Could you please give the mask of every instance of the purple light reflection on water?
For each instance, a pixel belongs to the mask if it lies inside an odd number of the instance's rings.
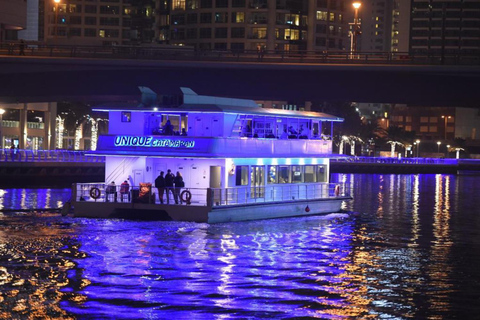
[[[0,189],[0,209],[8,210],[21,209],[34,209],[55,208],[59,208],[63,207],[64,203],[70,199],[71,193],[71,189],[26,189]]]
[[[478,293],[480,289],[480,212],[477,199],[480,181],[477,177],[445,175],[338,175],[333,179],[352,182],[353,200],[344,205],[350,214],[294,218],[212,225],[176,222],[145,222],[75,218],[45,213],[0,214],[0,308],[6,318],[96,319],[103,318],[125,319],[138,318],[158,319],[279,318],[315,317],[327,319],[473,319],[479,315]]]
[[[344,272],[347,257],[350,251],[351,223],[337,224],[336,219],[344,220],[346,215],[338,216],[301,218],[302,223],[297,219],[285,219],[224,225],[214,225],[167,222],[152,223],[107,221],[91,224],[86,221],[89,236],[80,235],[78,241],[82,243],[81,250],[87,254],[87,258],[77,261],[77,268],[83,270],[81,277],[91,283],[78,293],[88,297],[84,304],[62,303],[63,308],[75,314],[93,314],[123,318],[143,318],[148,314],[156,318],[197,316],[208,315],[214,316],[231,315],[238,317],[277,317],[281,315],[311,316],[317,313],[308,306],[318,304],[320,297],[327,302],[333,293],[332,308],[337,308],[346,303],[339,300],[334,288],[326,285],[319,287],[319,282],[329,283]],[[78,273],[71,272],[71,277],[79,277]],[[118,305],[130,305],[127,309]]]

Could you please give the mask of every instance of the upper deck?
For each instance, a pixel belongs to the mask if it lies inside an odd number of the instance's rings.
[[[186,88],[182,88],[184,95],[184,102],[179,108],[149,109],[132,108],[122,109],[96,109],[96,111],[109,111],[109,135],[100,136],[97,149],[99,153],[105,154],[178,156],[207,157],[253,157],[261,155],[265,157],[277,157],[314,156],[330,154],[332,150],[330,134],[322,134],[332,132],[334,122],[343,122],[341,118],[321,113],[260,108],[253,100],[235,99],[201,96]]]

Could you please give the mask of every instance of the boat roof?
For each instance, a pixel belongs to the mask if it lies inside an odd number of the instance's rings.
[[[184,95],[184,103],[176,108],[151,108],[139,107],[130,103],[113,103],[92,109],[95,111],[101,111],[105,112],[114,111],[143,112],[155,112],[171,114],[182,113],[229,113],[247,115],[277,117],[299,118],[306,119],[314,119],[328,121],[342,122],[345,119],[324,113],[308,111],[299,111],[258,107],[260,106],[253,100],[230,98],[207,96],[198,95],[192,90],[188,88],[181,88]]]

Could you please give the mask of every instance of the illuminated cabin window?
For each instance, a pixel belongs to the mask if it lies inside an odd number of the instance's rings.
[[[290,166],[278,166],[278,183],[289,183],[291,182],[290,175]]]
[[[303,167],[301,166],[292,166],[292,183],[302,183],[303,181]]]
[[[268,168],[268,178],[267,183],[270,184],[277,184],[278,182],[277,170],[277,166],[271,165],[269,165]]]
[[[320,165],[318,166],[317,167],[317,177],[316,182],[327,182],[326,167],[325,165]]]
[[[121,112],[121,122],[131,122],[131,112]]]
[[[249,167],[247,166],[236,166],[236,186],[243,186],[248,185],[249,179]]]
[[[315,166],[311,165],[306,165],[304,168],[304,182],[307,183],[312,182],[316,182],[315,169],[316,169]]]

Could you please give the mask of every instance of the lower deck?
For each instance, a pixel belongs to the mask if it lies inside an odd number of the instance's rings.
[[[73,203],[75,216],[100,218],[117,218],[163,220],[172,220],[215,223],[221,222],[253,220],[325,213],[338,212],[343,201],[350,199],[349,193],[344,184],[333,184],[327,183],[275,185],[263,187],[205,188],[188,188],[168,190],[168,202],[165,193],[160,202],[158,189],[147,185],[130,188],[127,194],[117,186],[116,192],[108,192],[104,184],[74,184],[73,196]]]

